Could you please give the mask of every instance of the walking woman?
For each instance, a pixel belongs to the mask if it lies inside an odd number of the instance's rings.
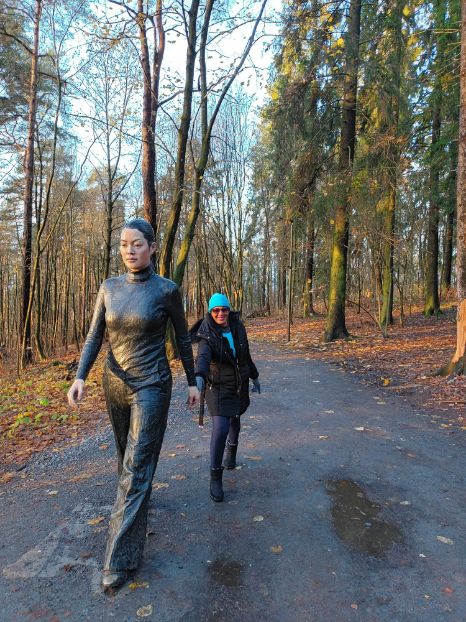
[[[125,224],[120,238],[120,251],[128,273],[105,280],[99,289],[92,321],[82,352],[75,380],[68,392],[68,401],[73,408],[83,395],[84,383],[101,347],[105,331],[108,331],[109,348],[104,369],[103,386],[117,450],[119,479],[116,500],[111,514],[102,581],[103,588],[117,587],[127,580],[128,572],[137,569],[142,556],[146,535],[147,514],[152,482],[165,432],[172,385],[171,373],[165,350],[166,322],[171,319],[188,383],[188,405],[195,406],[199,400],[199,393],[196,387],[192,349],[179,290],[175,283],[157,275],[152,267],[151,258],[155,250],[154,232],[150,224],[142,219],[132,219]]]
[[[249,377],[253,380],[255,390],[260,393],[259,373],[251,358],[247,336],[244,325],[239,318],[239,314],[231,311],[231,306],[226,296],[216,292],[209,300],[208,313],[202,321],[199,327],[195,326],[190,332],[195,332],[194,338],[198,343],[198,351],[196,363],[196,380],[198,389],[205,392],[205,399],[212,418],[212,431],[210,449],[211,470],[210,475],[210,495],[215,502],[223,502],[224,495],[222,483],[223,468],[232,469],[236,468],[236,458],[240,428],[240,417],[247,409],[250,403],[249,396]]]

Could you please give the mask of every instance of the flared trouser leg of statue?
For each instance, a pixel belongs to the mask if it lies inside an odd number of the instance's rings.
[[[119,479],[116,500],[111,514],[108,538],[104,564],[104,571],[135,570],[140,563],[146,538],[147,516],[153,478],[165,432],[171,393],[171,387],[164,388],[153,386],[143,388],[132,393],[121,380],[107,372],[104,378],[104,385],[109,413],[114,431],[119,463]]]
[[[126,448],[131,414],[130,399],[130,391],[123,381],[118,378],[107,369],[105,369],[103,379],[103,385],[108,414],[112,425],[118,461],[118,475],[121,476],[123,467],[123,461]]]

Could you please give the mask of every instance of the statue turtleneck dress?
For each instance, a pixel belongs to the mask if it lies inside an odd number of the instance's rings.
[[[166,427],[172,382],[170,369],[165,350],[166,327],[168,319],[173,323],[178,348],[189,386],[196,386],[191,342],[187,329],[180,291],[174,282],[158,276],[151,266],[142,271],[108,279],[100,287],[90,328],[83,349],[76,377],[85,380],[99,352],[106,328],[110,346],[105,365],[103,383],[107,406],[114,433],[118,458],[119,481],[116,501],[111,514],[104,569],[112,571],[137,569],[142,555],[146,536],[147,514],[153,479]]]

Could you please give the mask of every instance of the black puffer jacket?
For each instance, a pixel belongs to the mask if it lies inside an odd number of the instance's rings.
[[[224,336],[221,329],[209,314],[191,329],[193,340],[198,342],[198,351],[196,361],[195,374],[203,377],[206,382],[205,400],[211,415],[229,417],[243,414],[249,406],[249,378],[254,379],[258,378],[259,374],[257,369],[251,358],[246,330],[237,313],[231,312],[229,316],[229,326],[232,333],[236,352],[236,358],[233,354],[228,341]]]

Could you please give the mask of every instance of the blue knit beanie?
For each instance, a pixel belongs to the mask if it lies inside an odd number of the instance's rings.
[[[210,313],[213,308],[218,307],[226,307],[230,309],[231,307],[227,297],[223,294],[217,292],[212,295],[209,301],[208,306],[208,312]]]

